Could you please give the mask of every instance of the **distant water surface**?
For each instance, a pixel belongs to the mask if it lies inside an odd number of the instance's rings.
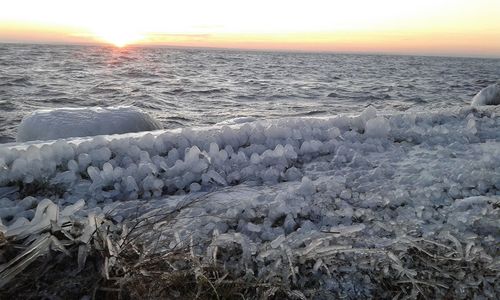
[[[261,52],[217,50],[154,48],[118,48],[93,46],[72,46],[0,44],[0,143],[12,141],[22,117],[35,109],[51,107],[83,107],[121,105],[134,105],[151,113],[167,128],[210,125],[229,119],[239,117],[273,118],[291,116],[317,116],[360,112],[370,104],[383,111],[429,110],[448,107],[469,105],[471,98],[482,88],[500,79],[500,60],[489,59],[372,55]]]

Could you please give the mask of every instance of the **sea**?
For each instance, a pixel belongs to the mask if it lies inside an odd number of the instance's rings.
[[[206,126],[241,117],[264,119],[305,116],[323,116],[359,113],[372,104],[378,111],[390,113],[396,111],[422,111],[469,105],[472,97],[480,90],[500,79],[500,60],[475,58],[345,54],[335,53],[302,53],[154,47],[134,47],[118,48],[105,46],[6,44],[0,44],[0,144],[15,141],[16,130],[23,117],[38,109],[46,108],[133,105],[146,111],[160,121],[165,129],[193,126]]]

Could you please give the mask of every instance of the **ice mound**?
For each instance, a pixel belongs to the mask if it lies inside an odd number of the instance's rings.
[[[492,105],[500,105],[500,83],[496,83],[494,84],[487,86],[489,87],[484,88],[477,94],[473,97],[471,105],[473,106]]]
[[[22,142],[38,140],[51,140],[63,138],[118,134],[124,133],[156,130],[162,128],[160,124],[150,116],[143,111],[137,108],[128,106],[121,106],[117,107],[107,107],[103,108],[99,107],[85,108],[64,108],[40,110],[34,112],[28,116],[24,117],[18,129],[17,138],[17,142]]]

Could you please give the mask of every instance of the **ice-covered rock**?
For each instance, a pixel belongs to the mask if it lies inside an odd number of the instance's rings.
[[[36,111],[24,118],[19,126],[16,141],[21,142],[40,140],[52,140],[62,138],[104,135],[156,130],[162,128],[160,124],[150,116],[138,108],[127,106],[114,107],[70,108],[45,109]]]
[[[492,105],[500,105],[500,80],[499,82],[488,86],[484,88],[477,94],[473,97],[471,105],[473,106]]]

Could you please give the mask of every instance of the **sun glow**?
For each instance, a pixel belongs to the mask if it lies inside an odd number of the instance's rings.
[[[90,26],[90,35],[99,41],[113,45],[119,48],[136,43],[143,39],[144,35],[135,27],[133,22],[125,16],[111,16],[106,18],[103,17],[101,20],[97,20]]]
[[[106,43],[108,43],[120,48],[140,41],[144,37],[140,33],[128,32],[119,30],[105,29],[101,29],[97,31],[94,31],[94,35],[100,40]]]
[[[417,1],[385,0],[255,0],[251,2],[228,0],[195,0],[173,1],[151,0],[88,0],[84,1],[50,0],[43,1],[31,0],[6,1],[0,11],[0,41],[108,43],[120,47],[132,44],[210,47],[338,51],[401,52],[407,53],[466,54],[500,56],[500,23],[497,18],[500,13],[500,0],[421,0]]]

